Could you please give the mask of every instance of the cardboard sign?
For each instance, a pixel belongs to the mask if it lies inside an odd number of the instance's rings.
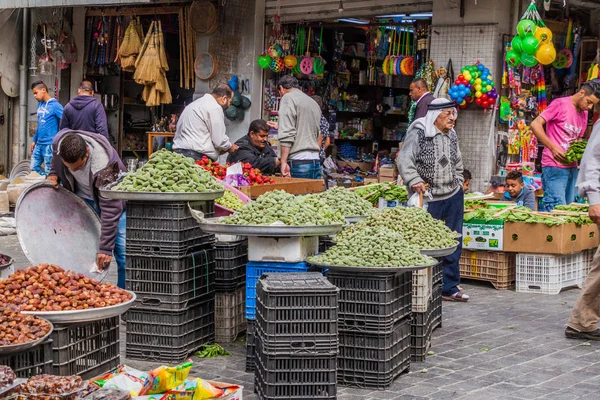
[[[463,248],[477,250],[495,250],[500,251],[504,249],[504,221],[498,220],[487,221],[474,219],[463,224]]]

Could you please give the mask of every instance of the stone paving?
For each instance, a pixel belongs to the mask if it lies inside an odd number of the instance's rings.
[[[559,295],[538,295],[495,290],[490,284],[468,281],[463,284],[464,290],[472,296],[468,303],[443,303],[443,327],[434,332],[431,349],[434,353],[423,363],[412,363],[409,373],[401,375],[388,390],[361,389],[338,386],[339,400],[412,399],[471,399],[476,400],[499,399],[600,399],[600,343],[569,340],[564,337],[565,325],[580,289],[563,290]],[[243,337],[236,342],[224,346],[233,356],[205,360],[194,358],[195,364],[193,374],[200,377],[245,385],[244,400],[258,399],[253,392],[253,375],[245,372],[245,342]],[[25,266],[27,262],[19,247],[16,236],[0,237],[0,252],[13,256],[17,267]],[[122,325],[121,334],[122,362],[137,368],[148,370],[158,364],[124,359],[125,325]],[[115,278],[113,264],[111,280]]]

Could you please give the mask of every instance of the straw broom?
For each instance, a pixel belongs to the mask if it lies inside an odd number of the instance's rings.
[[[153,20],[145,38],[141,48],[139,52],[139,56],[137,60],[136,61],[135,67],[138,68],[142,55],[145,53],[150,41],[152,38],[154,24]]]
[[[180,87],[183,87],[183,32],[183,12],[181,7],[180,6],[179,13],[179,50],[180,80]]]
[[[158,36],[155,30],[150,30],[148,36],[151,36],[148,42],[148,44],[145,50],[139,57],[136,63],[136,70],[134,74],[134,80],[140,84],[155,84],[162,72],[157,45]],[[157,25],[153,23],[155,29]]]
[[[131,72],[135,71],[135,64],[137,56],[139,53],[142,45],[137,26],[136,21],[132,19],[126,30],[123,41],[119,47],[118,56],[121,61],[121,66],[123,70]]]
[[[163,71],[169,71],[169,67],[167,59],[165,47],[164,38],[161,21],[159,19],[158,24],[159,52],[159,53],[161,64]]]

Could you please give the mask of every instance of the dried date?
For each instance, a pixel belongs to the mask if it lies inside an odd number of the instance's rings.
[[[12,304],[0,307],[0,346],[5,346],[10,345],[21,344],[34,341],[44,337],[50,332],[50,324],[46,321],[40,318],[30,315],[25,315],[21,314],[18,307]]]

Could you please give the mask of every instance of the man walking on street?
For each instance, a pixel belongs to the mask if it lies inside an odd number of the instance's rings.
[[[600,330],[597,324],[600,320],[600,248],[595,253],[590,271],[585,280],[582,291],[571,314],[565,333],[567,338],[600,341]],[[595,224],[600,224],[600,122],[596,122],[582,159],[577,184],[580,196],[587,197],[589,204],[589,216]]]
[[[399,172],[410,193],[424,193],[428,190],[434,199],[427,202],[428,211],[434,218],[444,221],[447,227],[456,232],[462,233],[464,205],[463,178],[463,163],[456,133],[453,128],[457,116],[456,103],[443,99],[434,99],[429,106],[426,117],[414,121],[408,129],[404,143],[397,160]],[[442,298],[447,301],[464,302],[469,301],[469,296],[459,289],[460,279],[459,259],[462,251],[462,244],[460,240],[456,252],[442,259],[443,277]]]
[[[99,194],[99,188],[106,183],[104,176],[109,175],[115,175],[126,170],[117,153],[103,135],[81,131],[63,130],[57,134],[53,141],[54,155],[52,161],[52,168],[47,179],[56,189],[61,182],[64,188],[74,193],[85,201],[101,218],[101,234],[96,263],[99,269],[106,269],[111,263],[113,252],[118,266],[118,285],[121,289],[125,287],[126,214],[123,201],[104,198]]]
[[[63,114],[63,107],[58,101],[49,95],[47,86],[41,81],[36,81],[31,86],[34,97],[38,102],[37,113],[37,119],[38,125],[30,147],[31,157],[31,170],[36,172],[41,175],[48,175],[51,169],[52,151],[52,143],[53,139],[59,130],[59,124]],[[46,169],[40,169],[43,162]]]
[[[188,105],[182,113],[178,121],[173,143],[173,150],[177,153],[199,160],[206,156],[215,161],[225,152],[231,153],[238,150],[238,146],[231,143],[226,133],[224,110],[230,107],[234,95],[233,90],[226,84],[219,84],[211,94],[207,94]]]
[[[322,114],[318,104],[314,100],[299,89],[297,79],[291,75],[285,75],[279,81],[278,86],[281,97],[279,113],[278,139],[281,145],[281,172],[284,177],[288,177],[312,179],[321,179],[322,172],[319,154],[320,150],[319,142],[320,122]]]
[[[577,163],[568,163],[565,155],[571,143],[581,139],[584,135],[587,127],[588,113],[600,100],[600,85],[594,82],[587,82],[582,85],[580,90],[572,96],[555,99],[531,124],[531,129],[541,144],[545,146],[542,157],[542,186],[544,191],[543,204],[543,211],[552,211],[556,205],[569,204],[575,201],[575,185],[578,173]]]
[[[425,80],[421,78],[413,80],[409,87],[409,94],[412,100],[416,102],[416,107],[413,119],[413,121],[419,118],[425,117],[428,111],[428,106],[435,98],[429,91],[428,86]]]
[[[60,125],[60,129],[66,129],[77,130],[101,134],[108,139],[108,130],[106,113],[101,103],[94,96],[94,90],[91,82],[87,80],[83,80],[78,89],[78,96],[73,97],[69,103],[65,106],[63,116]]]

